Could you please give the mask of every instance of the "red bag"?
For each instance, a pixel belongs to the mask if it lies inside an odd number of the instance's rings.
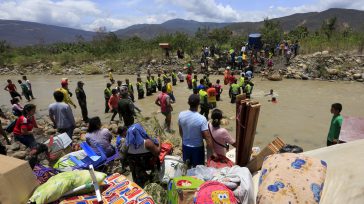
[[[173,149],[173,145],[170,143],[162,143],[161,146],[161,148],[159,156],[160,163],[162,164],[166,155],[170,155],[171,154]]]
[[[208,159],[207,163],[207,167],[221,168],[226,167],[230,167],[234,166],[234,163],[229,159],[225,156],[221,155],[218,155],[218,158],[213,159],[211,158]]]

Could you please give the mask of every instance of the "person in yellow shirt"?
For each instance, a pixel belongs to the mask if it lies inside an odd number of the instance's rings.
[[[157,83],[155,79],[154,75],[151,75],[151,81],[150,79],[152,86],[152,92],[155,93],[157,92]]]
[[[205,116],[208,121],[209,109],[210,109],[208,101],[208,95],[206,89],[207,91],[207,87],[205,87],[199,91],[200,101],[200,114]]]
[[[63,102],[67,103],[67,104],[71,105],[75,108],[77,107],[73,101],[72,100],[69,94],[68,87],[68,81],[64,80],[61,82],[61,86],[63,86],[55,91],[59,91],[63,93],[64,97]]]
[[[170,97],[172,101],[172,103],[175,103],[176,100],[174,95],[173,93],[171,79],[167,78],[166,81],[166,85],[167,93]]]
[[[144,87],[142,81],[140,77],[137,78],[137,83],[136,83],[138,95],[138,99],[140,99],[144,98]]]
[[[148,96],[152,95],[152,82],[149,75],[148,77],[147,75],[147,79],[145,83],[146,87],[146,96]]]
[[[113,69],[109,70],[109,74],[108,74],[110,82],[112,83],[110,84],[114,84],[115,83],[115,79],[114,81],[112,73],[113,70],[111,70]]]
[[[235,79],[233,84],[231,84],[229,92],[229,94],[231,97],[231,103],[235,103],[236,99],[237,98],[235,97],[241,93],[240,88],[241,87],[237,84],[237,80]]]

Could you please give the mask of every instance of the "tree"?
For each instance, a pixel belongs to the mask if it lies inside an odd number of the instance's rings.
[[[307,37],[309,34],[308,28],[305,26],[299,25],[301,26],[296,27],[295,29],[290,31],[288,34],[289,38],[292,40],[297,40]]]
[[[267,17],[265,20],[264,18],[263,26],[260,30],[260,31],[262,35],[262,39],[264,43],[272,45],[275,45],[281,41],[281,36],[283,32],[279,21],[273,20],[269,20]]]
[[[337,19],[336,17],[333,17],[324,21],[321,27],[322,32],[326,35],[326,37],[330,40],[333,33],[336,29],[336,25]]]
[[[10,51],[11,47],[10,46],[5,40],[1,40],[0,43],[0,66],[5,64],[10,60],[11,56]]]
[[[224,29],[216,29],[212,30],[209,34],[209,39],[213,42],[219,46],[221,46],[223,44],[227,43],[230,38],[232,34],[232,32],[231,30],[227,28],[222,28]]]

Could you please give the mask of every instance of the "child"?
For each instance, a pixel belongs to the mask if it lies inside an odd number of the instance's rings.
[[[220,81],[219,78],[216,82],[215,87],[214,85],[216,92],[216,100],[219,101],[220,101],[220,97],[223,90],[221,84],[220,86]]]
[[[10,101],[12,105],[12,113],[16,116],[18,117],[22,115],[23,108],[19,103],[19,99],[17,98],[15,98]]]
[[[15,83],[14,85],[10,79],[9,79],[7,80],[8,84],[4,89],[5,90],[9,92],[11,97],[13,98],[11,99],[17,98],[15,97],[19,97],[21,101],[22,99],[21,95],[17,92],[17,87],[16,89]]]
[[[22,90],[22,94],[23,94],[29,103],[30,100],[29,91],[27,85],[21,82],[23,81],[19,80],[18,81],[18,82]]]
[[[330,126],[329,131],[327,138],[327,146],[329,146],[340,143],[339,142],[339,137],[343,119],[342,115],[340,114],[342,109],[342,105],[339,103],[335,103],[331,105],[331,109],[330,111],[333,115]]]

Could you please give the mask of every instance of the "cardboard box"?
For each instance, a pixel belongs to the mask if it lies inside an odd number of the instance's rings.
[[[0,204],[21,204],[26,203],[31,196],[36,187],[39,185],[34,174],[33,174],[32,170],[27,161],[21,160],[11,157],[0,155]]]

